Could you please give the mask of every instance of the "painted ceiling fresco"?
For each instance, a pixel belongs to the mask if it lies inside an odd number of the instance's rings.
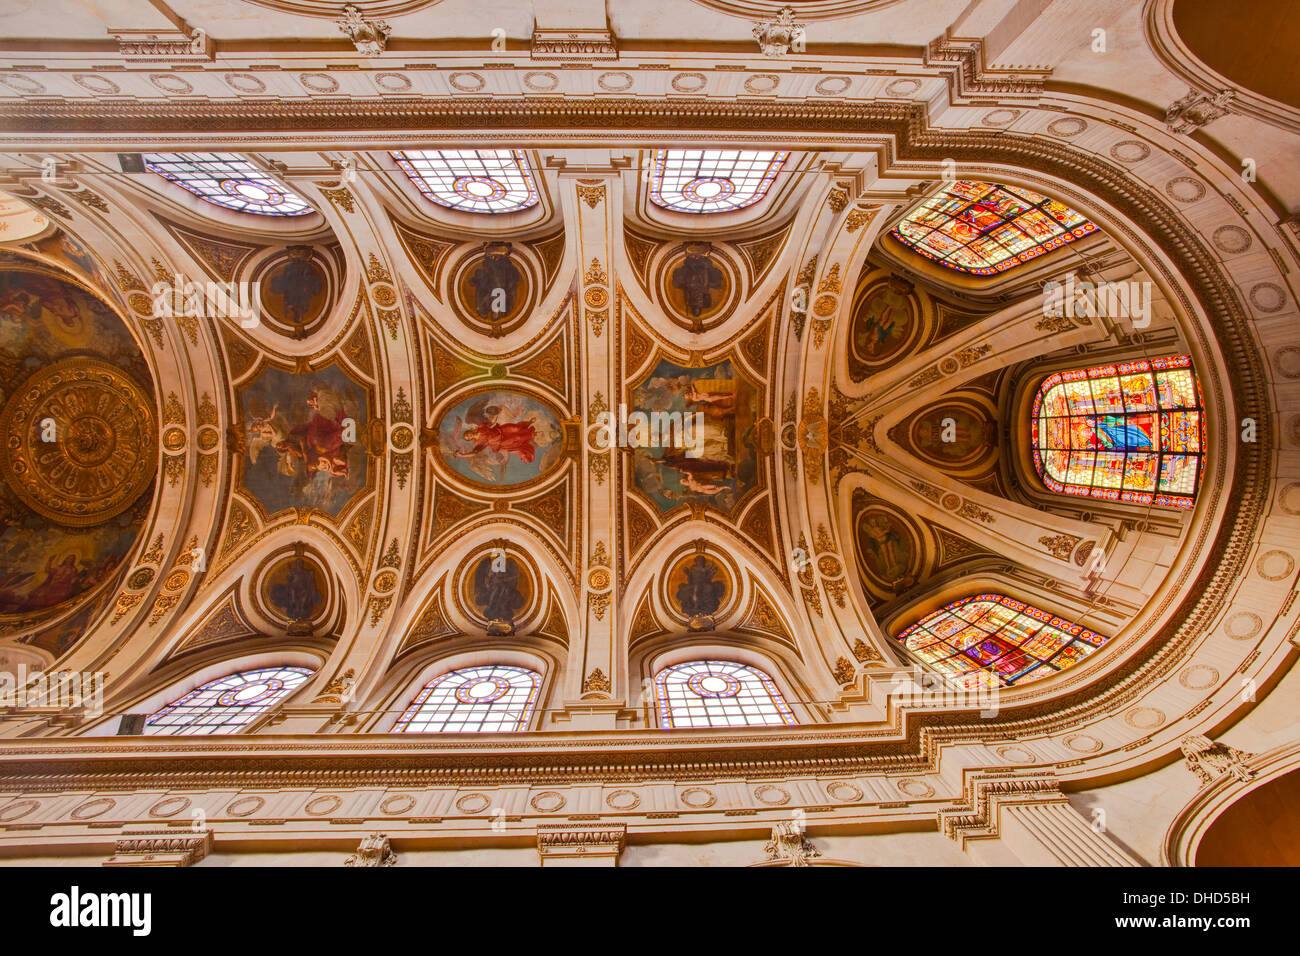
[[[151,501],[157,466],[157,423],[154,418],[152,376],[137,343],[115,311],[101,299],[56,271],[7,254],[0,262],[0,418],[6,431],[0,452],[0,616],[0,627],[55,612],[108,580],[135,543]],[[62,243],[67,254],[80,258],[83,251],[73,243]]]

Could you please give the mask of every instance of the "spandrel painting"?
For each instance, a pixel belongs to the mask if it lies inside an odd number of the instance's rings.
[[[366,485],[368,464],[362,435],[369,417],[368,393],[335,365],[311,373],[293,373],[278,369],[266,369],[241,392],[241,410],[247,429],[242,478],[243,487],[255,497],[268,514],[294,507],[314,507],[337,517],[354,494]]]
[[[565,445],[560,417],[546,403],[522,393],[507,389],[497,389],[476,394],[461,401],[444,413],[438,426],[439,450],[443,463],[455,473],[474,484],[503,487],[528,483],[547,473],[562,460]]]
[[[684,428],[659,429],[670,441],[631,450],[635,486],[654,502],[662,513],[684,503],[699,503],[729,513],[758,483],[758,460],[756,450],[759,395],[750,381],[738,372],[730,359],[703,368],[687,368],[663,358],[645,380],[632,389],[630,417],[639,411],[653,421],[656,414],[675,414],[669,421],[682,421]]]

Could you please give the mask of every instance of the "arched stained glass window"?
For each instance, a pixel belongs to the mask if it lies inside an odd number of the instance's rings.
[[[960,599],[933,613],[901,632],[897,639],[922,662],[967,689],[1019,685],[1049,677],[1084,660],[1108,639],[1069,621],[1003,595],[989,593]]]
[[[1098,229],[1090,220],[1061,203],[1024,188],[958,180],[944,186],[937,194],[922,202],[892,230],[893,237],[920,254],[950,268],[977,275],[995,275],[1091,233]]]
[[[656,676],[656,686],[659,720],[662,729],[775,725],[794,725],[796,721],[789,706],[770,677],[756,668],[737,663],[720,661],[695,661],[667,667]]]
[[[303,197],[287,188],[244,157],[228,153],[150,154],[142,156],[147,170],[158,174],[209,202],[235,211],[274,216],[296,216],[311,213],[313,209]]]
[[[264,668],[236,673],[207,682],[151,715],[145,723],[144,735],[208,735],[237,733],[305,683],[313,672],[300,667],[285,666]]]
[[[1046,486],[1055,492],[1137,504],[1186,509],[1193,505],[1204,464],[1205,424],[1200,388],[1187,354],[1055,373],[1043,381],[1032,406],[1032,443],[1035,468]]]
[[[683,150],[657,150],[650,191],[650,201],[661,207],[681,212],[694,213],[722,212],[746,207],[759,201],[765,196],[789,154],[782,151]]]
[[[475,213],[507,213],[526,209],[538,204],[538,193],[533,176],[521,151],[506,149],[478,150],[413,150],[393,151],[391,155],[428,199],[444,207]]]
[[[520,732],[526,729],[538,696],[541,675],[527,669],[502,664],[459,669],[444,674],[428,683],[394,725],[393,732],[408,733]]]

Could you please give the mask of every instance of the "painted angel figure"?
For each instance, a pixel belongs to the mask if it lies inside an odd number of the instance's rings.
[[[540,426],[538,412],[525,410],[525,402],[498,395],[486,396],[469,407],[463,420],[457,417],[449,441],[444,440],[444,453],[450,458],[463,459],[471,470],[488,482],[495,483],[503,481],[512,454],[525,464],[534,462],[540,449],[545,449],[539,470],[544,469],[559,450],[554,429]]]
[[[254,416],[247,426],[248,437],[247,450],[251,463],[256,463],[263,449],[269,446],[274,450],[279,443],[285,440],[288,432],[288,425],[283,416],[279,414],[279,406],[276,402],[266,414],[257,415],[258,411],[264,411],[264,409],[252,409]],[[281,469],[281,473],[292,474],[292,471],[286,472]]]

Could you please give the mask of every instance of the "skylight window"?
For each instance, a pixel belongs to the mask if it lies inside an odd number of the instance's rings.
[[[651,182],[650,199],[656,205],[679,212],[698,213],[722,212],[747,207],[763,199],[788,156],[788,151],[657,150]]]
[[[245,157],[228,153],[193,153],[189,154],[147,154],[143,156],[146,169],[160,175],[210,203],[236,211],[269,216],[300,216],[314,211],[303,197],[284,186]]]
[[[441,206],[467,212],[496,214],[520,211],[536,205],[539,200],[534,178],[521,152],[517,150],[411,150],[393,151],[392,156],[427,198]]]

